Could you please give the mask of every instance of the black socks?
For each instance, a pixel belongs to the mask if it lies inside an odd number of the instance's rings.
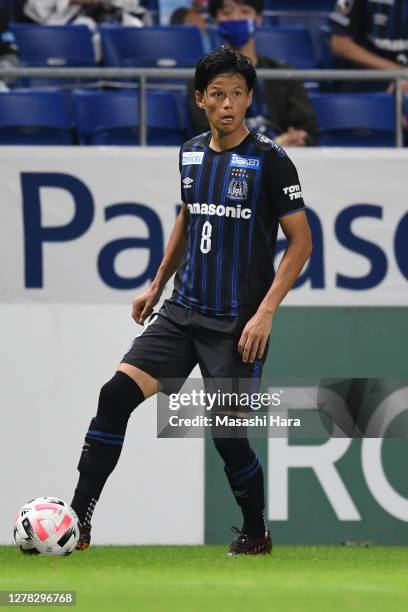
[[[224,469],[233,494],[243,513],[244,521],[242,531],[253,537],[262,537],[266,530],[263,513],[265,505],[263,471],[259,459],[250,446],[247,438],[214,438],[214,445],[226,464]]]
[[[78,465],[80,476],[71,505],[78,516],[81,525],[89,526],[96,503],[99,498],[107,479],[117,464],[122,448],[128,421],[131,413],[145,398],[139,386],[127,375],[119,371],[103,386],[100,393],[97,414],[91,421],[85,439]]]

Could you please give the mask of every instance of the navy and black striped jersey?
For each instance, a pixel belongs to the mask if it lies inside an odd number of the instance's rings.
[[[363,46],[372,52],[402,65],[408,65],[408,0],[337,0],[334,10],[330,16],[331,26],[334,33],[350,37],[357,43]],[[346,67],[352,63],[343,61]]]
[[[211,132],[206,132],[185,143],[180,150],[181,196],[188,209],[188,218],[186,251],[175,277],[174,289],[171,300],[205,314],[234,316],[255,310],[269,289],[274,277],[274,254],[280,217],[304,208],[302,194],[296,169],[284,151],[272,141],[261,134],[251,131],[239,145],[231,149],[217,152],[209,147]]]

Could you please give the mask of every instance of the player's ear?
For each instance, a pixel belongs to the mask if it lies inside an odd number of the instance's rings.
[[[196,90],[195,93],[195,97],[196,103],[199,108],[204,109],[203,94],[198,90]]]
[[[248,93],[248,99],[246,107],[249,108],[250,104],[251,105],[253,97],[253,90],[251,89]]]

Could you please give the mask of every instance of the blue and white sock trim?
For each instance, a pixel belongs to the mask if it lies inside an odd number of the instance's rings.
[[[231,484],[234,488],[239,485],[243,482],[252,477],[261,467],[259,459],[256,454],[253,460],[250,465],[246,467],[234,472],[229,472],[228,475]]]
[[[94,439],[106,444],[112,444],[116,445],[123,446],[124,439],[124,435],[112,434],[105,432],[89,429],[85,437],[89,438]]]

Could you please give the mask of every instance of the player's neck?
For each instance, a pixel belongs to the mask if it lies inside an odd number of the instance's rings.
[[[212,150],[219,152],[233,148],[237,146],[245,139],[249,132],[245,125],[241,125],[237,130],[230,134],[221,133],[213,127],[211,130],[212,133],[209,145]]]

